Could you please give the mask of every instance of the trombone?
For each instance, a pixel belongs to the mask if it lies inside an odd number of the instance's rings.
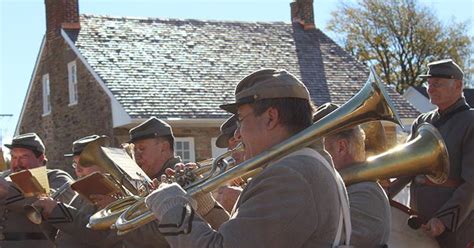
[[[360,91],[346,103],[336,110],[304,130],[252,158],[241,163],[237,166],[206,180],[202,180],[184,188],[189,196],[193,197],[210,192],[229,181],[248,173],[251,173],[272,161],[279,159],[296,150],[310,145],[317,139],[340,131],[353,126],[370,121],[379,120],[384,120],[393,122],[401,126],[400,119],[383,86],[381,81],[376,75],[372,67],[371,73],[366,83]],[[144,199],[141,200],[126,210],[116,221],[115,226],[118,230],[118,234],[124,234],[150,222],[154,220],[155,216],[151,211],[147,209],[144,203]]]

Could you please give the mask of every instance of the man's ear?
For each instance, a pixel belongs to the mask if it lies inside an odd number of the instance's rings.
[[[348,153],[348,151],[349,145],[347,140],[345,139],[338,139],[337,143],[338,147],[337,146],[338,152],[339,154],[344,155]]]
[[[275,108],[271,107],[266,111],[267,119],[267,127],[270,129],[274,129],[279,123],[279,111]]]

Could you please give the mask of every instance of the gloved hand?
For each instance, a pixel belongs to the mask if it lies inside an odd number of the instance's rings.
[[[186,204],[190,204],[193,209],[197,209],[197,202],[193,199],[187,196],[186,197],[186,193],[179,184],[175,183],[168,184],[163,182],[159,187],[145,198],[145,202],[147,207],[154,213],[158,220],[161,220],[164,215],[171,209],[178,206],[183,206]]]

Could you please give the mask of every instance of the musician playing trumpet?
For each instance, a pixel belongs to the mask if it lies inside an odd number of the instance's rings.
[[[336,234],[343,229],[341,213],[340,193],[345,196],[344,189],[338,190],[338,186],[344,187],[342,181],[336,177],[333,167],[317,152],[309,148],[303,148],[266,165],[262,172],[251,180],[242,193],[229,220],[221,225],[219,229],[214,229],[196,213],[196,201],[186,196],[186,192],[177,184],[161,184],[159,188],[146,198],[146,203],[160,222],[159,230],[172,247],[328,247],[342,243]],[[311,125],[313,109],[308,91],[304,84],[291,74],[284,70],[264,69],[250,74],[238,83],[235,93],[235,103],[222,105],[221,108],[237,115],[241,140],[245,147],[244,159],[249,160]]]
[[[55,242],[57,248],[66,247],[122,247],[121,238],[117,236],[115,231],[109,230],[102,230],[98,231],[90,229],[86,227],[90,216],[116,199],[111,196],[95,195],[93,202],[90,202],[80,195],[77,195],[70,204],[48,197],[40,197],[33,205],[42,209],[42,217],[49,223],[58,229]],[[73,167],[77,176],[80,178],[95,172],[104,172],[103,169],[96,165],[92,165],[85,167],[80,164],[81,153],[88,144],[106,136],[92,135],[78,139],[72,143],[72,154],[65,154],[65,157],[73,157]]]

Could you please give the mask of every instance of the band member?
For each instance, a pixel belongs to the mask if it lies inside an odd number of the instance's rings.
[[[195,213],[195,201],[187,195],[178,184],[162,184],[159,188],[146,198],[146,203],[160,222],[160,230],[172,247],[327,247],[340,244],[336,233],[342,233],[341,203],[347,203],[344,186],[341,180],[337,177],[334,169],[319,153],[309,148],[302,148],[276,161],[271,162],[265,166],[262,172],[251,180],[242,193],[229,220],[218,229],[214,229]],[[286,70],[262,69],[251,74],[240,81],[236,88],[235,95],[236,103],[221,105],[222,108],[238,116],[239,130],[245,149],[244,157],[246,162],[311,125],[313,109],[307,87]]]
[[[226,148],[230,150],[234,149],[240,142],[240,133],[235,134],[237,127],[237,115],[233,115],[223,123],[220,128],[220,134],[216,140],[216,146],[220,148]],[[222,186],[218,188],[214,194],[216,201],[220,203],[228,212],[232,212],[232,208],[233,208],[239,196],[242,191],[242,187],[239,185],[243,181],[238,179],[237,184],[233,182],[228,185]],[[236,161],[236,165],[243,161],[243,152],[238,151],[231,154]]]
[[[43,208],[42,214],[45,220],[58,229],[55,243],[57,248],[64,247],[122,247],[121,237],[117,235],[115,230],[105,230],[103,231],[93,230],[86,227],[90,217],[99,210],[116,199],[109,196],[100,197],[100,202],[94,200],[94,204],[90,202],[80,195],[77,195],[70,204],[67,204],[48,197],[42,197],[32,205]],[[91,135],[79,139],[73,142],[72,147],[72,154],[66,154],[65,156],[73,158],[73,166],[78,177],[83,177],[95,172],[104,172],[103,169],[96,165],[84,167],[80,164],[80,156],[85,147],[90,143],[106,136]]]
[[[30,205],[37,197],[29,197],[25,198],[19,188],[14,183],[6,181],[3,177],[0,180],[0,247],[53,247],[53,243],[50,235],[55,236],[51,232],[50,226],[33,224],[25,215],[24,206]],[[28,133],[14,137],[11,144],[4,145],[10,149],[11,157],[11,171],[3,175],[6,176],[12,172],[18,172],[24,170],[45,166],[47,161],[44,144],[38,135],[34,133]],[[54,192],[63,185],[72,181],[71,176],[62,170],[54,169],[47,169],[47,175],[51,191]],[[74,191],[68,190],[59,196],[60,201],[69,203],[74,195]]]
[[[152,117],[143,123],[133,128],[129,131],[130,137],[130,142],[134,144],[134,155],[137,163],[151,179],[160,179],[168,167],[172,169],[182,160],[174,154],[174,136],[170,125],[155,117]],[[126,247],[169,247],[168,243],[159,232],[158,223],[159,222],[155,221],[150,223],[124,235],[124,242]],[[229,217],[227,213],[218,203],[217,205],[213,199],[209,196],[200,198],[199,210],[199,214],[208,220],[216,228]]]
[[[412,125],[412,136],[422,123],[427,122],[434,125],[440,133],[448,149],[450,164],[450,170],[448,179],[444,184],[436,185],[423,176],[400,179],[391,187],[395,192],[400,187],[411,181],[410,194],[410,206],[429,221],[421,227],[437,239],[441,247],[460,247],[465,248],[468,243],[474,240],[474,149],[474,110],[467,104],[463,94],[463,72],[454,61],[448,59],[433,62],[428,64],[428,73],[419,77],[427,78],[427,91],[431,102],[438,107],[434,110],[420,115]],[[410,135],[409,139],[415,138]]]
[[[382,187],[375,181],[365,181],[347,186],[347,190],[349,198],[352,229],[351,244],[355,247],[382,247],[388,243],[391,225],[391,214],[389,201]],[[358,126],[354,127],[329,136],[324,139],[325,148],[331,156],[335,167],[338,171],[347,168],[366,162],[365,139],[364,131]],[[336,104],[323,104],[314,117],[315,121],[323,117],[338,108]]]

